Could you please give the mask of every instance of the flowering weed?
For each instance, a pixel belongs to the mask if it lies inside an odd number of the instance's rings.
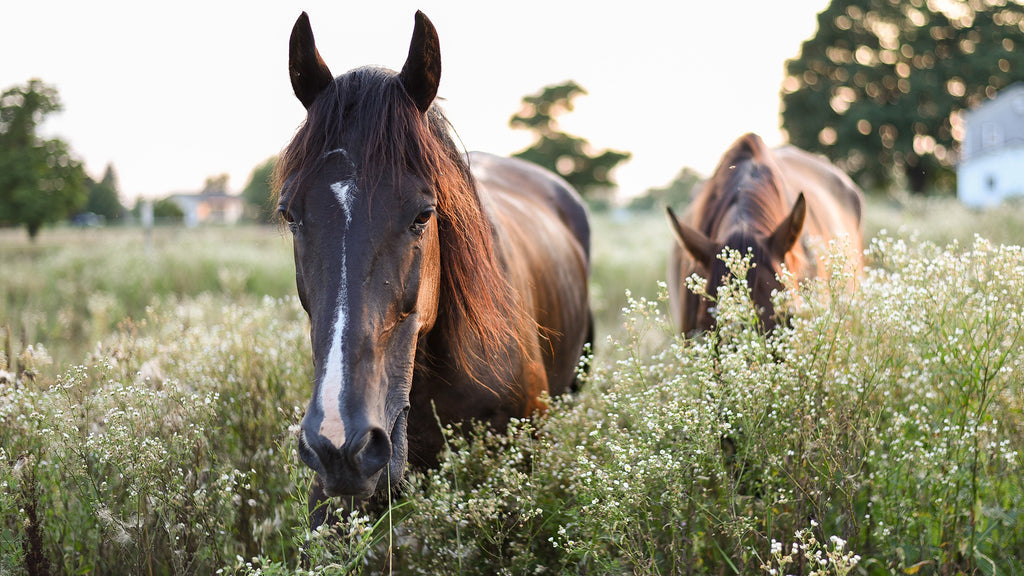
[[[312,533],[306,520],[305,494],[312,476],[295,455],[293,432],[310,394],[307,321],[295,299],[239,297],[241,275],[220,274],[221,291],[159,297],[112,333],[104,333],[79,366],[52,361],[46,347],[4,351],[0,373],[0,573],[25,574],[34,566],[58,572],[297,574],[754,574],[1024,573],[1024,469],[1024,250],[977,239],[940,245],[916,238],[882,234],[870,244],[867,269],[856,274],[834,259],[830,280],[796,283],[787,274],[775,305],[789,317],[772,334],[761,334],[744,281],[747,261],[741,253],[725,255],[734,276],[716,297],[717,329],[695,340],[677,337],[664,315],[664,298],[652,290],[627,296],[622,314],[605,314],[607,324],[581,393],[553,400],[547,414],[500,431],[447,429],[448,447],[439,469],[410,473],[399,497],[376,513],[343,514],[340,524]],[[91,316],[118,317],[121,300],[98,295],[87,301]]]

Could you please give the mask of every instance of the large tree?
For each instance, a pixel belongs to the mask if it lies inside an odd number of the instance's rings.
[[[982,102],[1015,81],[1024,79],[1024,8],[1013,0],[980,0],[948,2],[917,0],[835,0],[819,15],[816,35],[803,43],[799,57],[787,62],[782,94],[782,124],[792,144],[827,155],[869,189],[900,182],[916,192],[951,182],[956,144],[963,137],[959,113]]]
[[[535,163],[558,173],[584,196],[591,197],[601,192],[608,193],[615,190],[616,185],[611,174],[614,168],[631,157],[630,153],[611,150],[595,151],[586,139],[560,131],[557,118],[574,109],[573,100],[587,92],[573,80],[563,84],[548,86],[537,94],[524,97],[522,110],[510,118],[510,127],[533,131],[537,138],[531,146],[513,155]]]
[[[62,110],[57,90],[34,78],[23,86],[15,86],[0,94],[0,224],[24,225],[33,240],[44,224],[58,221],[82,207],[87,199],[84,171],[79,161],[73,158],[68,145],[60,139],[42,139],[37,133],[38,127],[48,114]]]
[[[116,174],[112,165],[108,164],[105,170],[103,178],[98,182],[90,182],[87,202],[84,210],[103,216],[108,222],[122,219],[125,210],[121,203]]]

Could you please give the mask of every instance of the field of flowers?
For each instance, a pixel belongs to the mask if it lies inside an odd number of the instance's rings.
[[[702,340],[681,340],[666,322],[661,281],[670,238],[662,215],[595,217],[594,289],[600,339],[584,392],[556,401],[546,417],[515,423],[505,435],[449,438],[450,452],[438,470],[414,474],[390,509],[353,515],[330,529],[310,533],[304,515],[310,474],[294,454],[294,430],[308,401],[310,375],[307,321],[295,297],[289,241],[275,229],[161,230],[148,242],[134,230],[45,231],[36,244],[0,230],[0,574],[227,574],[1023,574],[1024,570],[1024,255],[1024,206],[974,214],[947,201],[873,202],[867,216],[868,266],[855,293],[845,292],[846,277],[789,287],[779,304],[794,311],[792,324],[765,339],[753,327],[754,312],[740,282],[719,293],[720,327]],[[742,279],[744,258],[730,254],[728,264]]]

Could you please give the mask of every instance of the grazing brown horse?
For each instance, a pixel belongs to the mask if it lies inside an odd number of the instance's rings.
[[[543,408],[543,394],[559,395],[574,386],[579,359],[592,329],[588,292],[590,230],[586,208],[574,190],[561,178],[526,162],[475,153],[464,156],[451,139],[448,122],[435,103],[441,65],[437,33],[428,18],[417,11],[409,55],[400,73],[377,67],[358,68],[335,78],[319,55],[306,13],[300,15],[291,33],[289,69],[293,89],[308,116],[277,161],[278,212],[292,231],[298,295],[309,317],[314,369],[313,394],[299,432],[299,455],[319,478],[311,496],[311,507],[328,497],[341,496],[361,501],[398,484],[407,465],[434,466],[443,444],[441,425],[477,420],[501,430],[512,417],[527,417]],[[314,525],[324,521],[313,512]]]
[[[713,175],[680,219],[668,208],[669,219],[677,237],[668,265],[668,282],[672,318],[685,336],[709,329],[714,325],[712,304],[687,290],[684,284],[686,278],[696,273],[708,280],[707,291],[713,297],[730,273],[718,256],[725,247],[751,254],[752,266],[747,277],[753,301],[758,308],[762,330],[767,332],[774,328],[777,321],[770,294],[783,287],[777,278],[782,263],[799,278],[824,277],[828,274],[812,247],[848,236],[848,264],[859,270],[862,266],[862,238],[860,228],[862,193],[847,175],[824,159],[791,146],[769,150],[758,135],[748,134],[740,138],[723,156]]]

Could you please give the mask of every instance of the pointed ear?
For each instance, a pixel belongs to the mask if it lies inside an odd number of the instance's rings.
[[[717,245],[701,232],[689,226],[681,221],[670,207],[666,206],[668,219],[674,230],[678,241],[697,261],[705,265],[709,265],[716,256],[719,250]]]
[[[435,29],[431,22],[421,11],[417,11],[415,17],[415,25],[407,59],[399,75],[401,81],[407,93],[421,112],[426,113],[437,94],[441,72],[441,63],[438,37]]]
[[[771,241],[771,248],[774,256],[781,260],[795,244],[803,228],[806,214],[806,202],[803,194],[801,191],[793,207],[791,212],[778,226],[772,234]]]
[[[307,14],[303,11],[295,23],[290,36],[289,47],[289,73],[294,93],[307,110],[319,95],[333,80],[333,76],[317,51],[313,35]]]

